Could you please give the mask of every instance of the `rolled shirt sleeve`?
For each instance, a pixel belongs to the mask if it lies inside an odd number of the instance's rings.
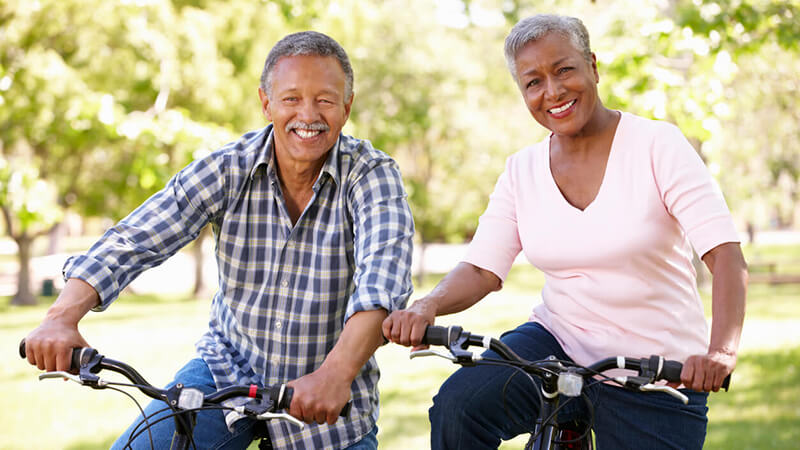
[[[212,157],[194,162],[175,175],[162,190],[156,193],[130,214],[108,230],[91,248],[86,254],[69,258],[63,269],[64,279],[78,278],[92,285],[98,293],[101,302],[94,310],[99,311],[105,310],[119,295],[124,288],[146,269],[156,267],[194,239],[216,211],[221,210],[224,199],[224,178],[219,164],[213,163]]]
[[[345,322],[354,313],[382,308],[389,312],[404,308],[412,291],[411,272],[412,240],[414,232],[414,224],[398,167],[393,160],[387,158],[376,161],[356,179],[348,195],[348,199],[354,227],[355,289],[349,300],[345,317]]]

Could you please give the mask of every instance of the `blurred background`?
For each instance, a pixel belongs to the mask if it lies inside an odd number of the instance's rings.
[[[256,93],[267,51],[286,33],[312,29],[331,35],[348,51],[355,73],[355,102],[345,133],[370,140],[400,163],[417,227],[414,267],[417,296],[425,293],[459,260],[508,156],[546,135],[529,114],[506,68],[502,52],[503,39],[518,19],[540,11],[578,16],[586,23],[598,62],[601,98],[606,106],[677,124],[700,154],[723,191],[740,230],[752,276],[742,357],[732,392],[713,396],[708,448],[797,448],[800,441],[800,330],[800,127],[800,1],[796,0],[544,0],[533,2],[518,0],[227,0],[3,0],[0,4],[0,351],[14,360],[17,341],[39,322],[61,286],[60,271],[66,256],[85,250],[106,229],[163,186],[178,169],[246,132],[265,125]],[[201,238],[162,266],[140,277],[107,313],[90,315],[81,329],[89,341],[110,356],[132,362],[152,382],[163,385],[192,352],[192,344],[205,327],[209,299],[217,283],[209,230]],[[35,369],[17,360],[0,366],[0,383],[12,398],[0,431],[0,448],[105,448],[136,414],[133,404],[74,385],[37,383]],[[381,448],[427,448],[427,405],[437,386],[454,369],[443,362],[407,362],[405,349],[385,347],[378,352],[383,366]],[[524,264],[516,265],[504,291],[492,295],[474,311],[446,319],[489,335],[518,324],[538,300],[542,275]]]

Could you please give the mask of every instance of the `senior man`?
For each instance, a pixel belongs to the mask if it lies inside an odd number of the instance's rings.
[[[172,384],[194,385],[208,391],[234,384],[270,385],[288,382],[295,390],[289,413],[311,425],[302,430],[278,420],[266,423],[273,448],[376,448],[379,372],[373,353],[382,342],[381,324],[387,313],[403,307],[412,289],[410,274],[413,222],[396,162],[368,142],[340,134],[353,103],[353,72],[343,47],[324,34],[309,31],[286,36],[275,45],[266,59],[258,92],[264,116],[272,123],[186,166],[160,191],[106,233],[85,255],[70,258],[64,266],[65,287],[39,326],[27,336],[27,359],[42,370],[68,370],[70,348],[88,345],[77,329],[79,320],[91,310],[104,311],[139,272],[159,264],[194,239],[207,223],[213,224],[220,285],[212,301],[208,331],[196,343],[196,357],[178,371]],[[202,448],[245,448],[256,436],[256,421],[229,413],[205,410],[199,414],[193,441]],[[174,430],[173,420],[164,420],[152,429],[154,439],[167,446]],[[149,436],[143,432],[132,447],[150,448]],[[114,447],[124,447],[137,420],[119,439]],[[349,400],[353,411],[343,419],[338,413]],[[153,401],[145,411],[149,415],[165,405]]]

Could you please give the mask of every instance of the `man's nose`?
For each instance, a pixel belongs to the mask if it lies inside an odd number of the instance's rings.
[[[311,123],[317,121],[320,116],[319,108],[317,102],[312,99],[309,99],[302,102],[298,111],[298,119],[303,121],[307,123]]]

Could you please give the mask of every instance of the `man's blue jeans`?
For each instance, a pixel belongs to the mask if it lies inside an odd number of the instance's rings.
[[[538,378],[536,387],[524,374],[514,374],[503,395],[503,387],[516,370],[498,366],[477,366],[458,369],[441,387],[429,412],[432,449],[496,449],[500,442],[531,431],[538,414]],[[682,390],[690,399],[688,406],[667,394],[633,392],[598,382],[586,390],[594,408],[594,428],[597,449],[701,449],[705,438],[707,420],[706,393]],[[500,339],[523,358],[530,360],[544,359],[551,355],[563,360],[570,360],[554,337],[539,324],[528,322],[503,335]],[[589,413],[585,403],[580,397],[567,401],[562,395],[559,422],[577,420],[585,423],[589,421]],[[499,358],[494,352],[488,351],[483,355]]]
[[[244,418],[235,422],[233,433],[228,430],[223,413],[219,410],[198,411],[193,438],[198,449],[245,449],[255,439],[259,421]],[[194,387],[208,393],[217,390],[207,364],[200,358],[192,360],[177,373],[174,380],[167,387],[171,387],[180,382],[187,386]],[[150,428],[155,449],[168,449],[170,444],[175,427],[173,418],[169,418],[155,424]],[[377,427],[376,427],[360,441],[350,446],[346,450],[377,450]],[[142,420],[141,414],[111,447],[115,450],[124,449],[133,430]],[[153,401],[144,409],[151,424],[167,413],[161,413],[153,417],[149,417],[158,411],[166,408],[166,403],[159,401]],[[151,449],[150,435],[145,430],[135,438],[131,446],[134,450]],[[136,433],[144,427],[139,426]]]

